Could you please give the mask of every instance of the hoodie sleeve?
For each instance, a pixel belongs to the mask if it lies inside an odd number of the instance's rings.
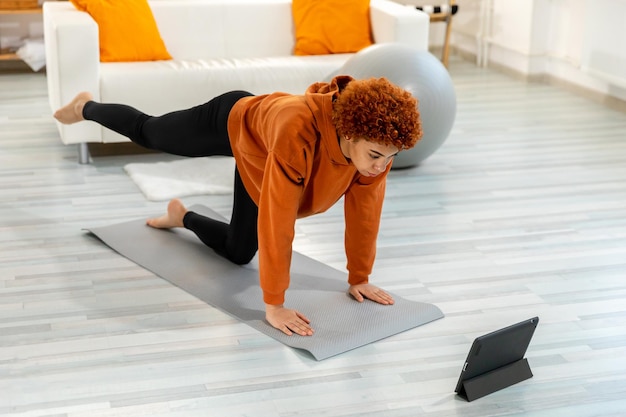
[[[297,216],[299,203],[303,190],[300,173],[274,153],[270,153],[267,158],[260,196],[258,221],[259,257],[260,283],[263,293],[264,302],[268,304],[279,305],[284,303],[285,293],[289,286],[292,251],[292,245],[295,233],[295,224]]]
[[[376,245],[386,186],[386,178],[390,165],[385,173],[376,177],[373,180],[365,177],[360,177],[350,186],[345,195],[344,200],[345,232],[345,248],[347,260],[348,279],[349,285],[368,283],[369,277],[372,271],[376,253]]]

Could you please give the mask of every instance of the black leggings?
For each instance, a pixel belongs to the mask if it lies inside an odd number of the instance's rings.
[[[118,104],[102,104],[91,101],[86,104],[83,110],[84,118],[95,122],[125,136],[143,147],[177,155],[196,157],[219,155],[233,156],[227,129],[228,116],[233,105],[242,98],[253,94],[243,91],[233,91],[217,97],[204,104],[184,110],[168,113],[158,117],[149,116],[132,107]],[[236,264],[244,264],[249,262],[258,250],[257,226],[258,208],[245,189],[238,171],[235,169],[233,210],[230,223],[224,223],[190,211],[185,216],[183,220],[184,226],[196,234],[203,243]]]

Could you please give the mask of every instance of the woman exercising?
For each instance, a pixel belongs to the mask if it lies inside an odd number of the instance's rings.
[[[284,307],[285,293],[289,286],[292,249],[296,219],[323,212],[344,196],[345,236],[349,292],[360,303],[366,298],[384,305],[394,304],[394,300],[388,293],[368,282],[374,261],[386,179],[394,156],[402,150],[412,148],[423,134],[416,100],[410,93],[382,78],[356,80],[348,76],[338,76],[329,81],[312,84],[302,96],[278,93],[256,96],[243,91],[228,92],[196,107],[153,117],[126,105],[96,103],[88,92],[80,93],[69,103],[55,112],[54,117],[61,123],[68,124],[90,120],[121,134],[143,147],[178,155],[194,157],[217,155],[233,156],[236,162],[233,209],[230,223],[221,222],[190,211],[177,198],[169,202],[166,215],[146,221],[148,225],[157,228],[185,227],[195,233],[203,243],[236,264],[246,264],[259,252],[260,283],[268,322],[286,334],[312,335],[313,331],[308,318],[301,312]]]

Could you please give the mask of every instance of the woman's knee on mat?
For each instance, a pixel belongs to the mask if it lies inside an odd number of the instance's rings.
[[[226,255],[227,259],[235,264],[240,265],[245,265],[251,262],[257,252],[257,248],[244,248],[238,247],[233,249],[229,248],[228,252]]]

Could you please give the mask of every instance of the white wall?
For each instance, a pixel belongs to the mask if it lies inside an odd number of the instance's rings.
[[[483,63],[501,66],[530,77],[545,75],[600,94],[626,101],[626,0],[458,0],[459,10],[453,21],[452,47],[476,57]]]

